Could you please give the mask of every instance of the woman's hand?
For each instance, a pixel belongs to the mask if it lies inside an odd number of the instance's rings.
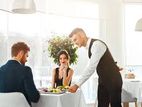
[[[61,78],[63,78],[61,77],[66,78],[67,65],[63,64],[61,64],[59,70],[59,77]]]
[[[66,75],[67,67],[68,69],[67,65],[63,64],[60,66],[61,71],[63,72],[63,76]]]
[[[63,66],[63,78],[66,78],[67,74],[66,75],[67,71],[67,65],[63,64],[65,65],[61,65]]]
[[[65,70],[67,70],[67,65],[65,64],[61,64],[60,69],[64,71]]]

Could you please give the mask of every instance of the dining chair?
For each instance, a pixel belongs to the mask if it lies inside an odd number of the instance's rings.
[[[9,93],[0,93],[0,107],[30,107],[25,97],[22,93],[16,92],[11,92]]]
[[[129,107],[129,103],[133,102],[134,104],[135,102],[135,107],[138,107],[137,102],[137,98],[132,97],[132,95],[126,91],[127,90],[122,89],[122,93],[121,96],[122,94],[121,98],[122,98],[121,102],[123,103],[123,107]]]

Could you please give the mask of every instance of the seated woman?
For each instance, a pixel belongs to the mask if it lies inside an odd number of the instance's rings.
[[[70,86],[72,77],[73,76],[73,72],[74,72],[69,66],[70,57],[67,51],[65,50],[63,50],[59,52],[58,57],[59,67],[58,67],[53,70],[52,77],[52,87],[55,88],[58,86]]]

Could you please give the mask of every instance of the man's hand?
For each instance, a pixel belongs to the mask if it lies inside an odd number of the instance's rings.
[[[74,85],[70,87],[69,87],[68,91],[72,93],[75,93],[79,87],[79,86],[75,84],[76,85]]]

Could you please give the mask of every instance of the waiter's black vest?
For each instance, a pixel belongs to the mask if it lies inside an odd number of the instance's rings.
[[[116,64],[107,46],[103,41],[96,39],[91,39],[90,46],[89,45],[88,55],[90,59],[92,54],[91,52],[91,48],[93,44],[93,42],[98,41],[103,42],[101,43],[105,44],[106,48],[106,52],[104,54],[101,58],[98,64],[96,69],[97,71],[97,73],[99,77],[99,83],[102,84],[109,86],[107,85],[111,83],[110,82],[115,84],[116,83],[120,80],[121,77],[118,66]]]

